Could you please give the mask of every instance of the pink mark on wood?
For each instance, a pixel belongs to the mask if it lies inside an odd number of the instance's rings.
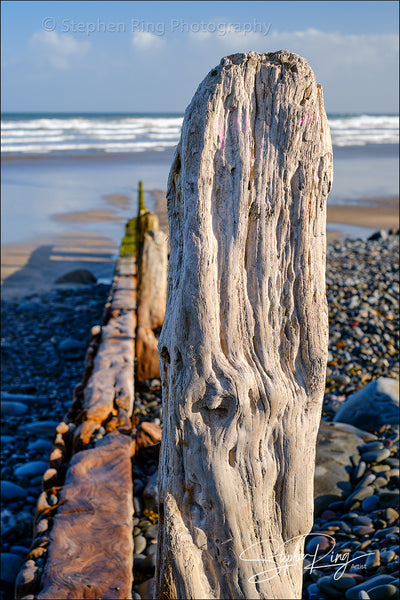
[[[304,122],[304,124],[308,122],[313,122],[314,120],[314,115],[311,113],[306,112],[303,117],[299,122],[299,126],[301,126]]]

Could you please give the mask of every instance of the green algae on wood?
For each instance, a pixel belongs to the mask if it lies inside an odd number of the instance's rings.
[[[125,234],[121,243],[119,256],[121,257],[133,255],[136,255],[138,247],[137,240],[137,218],[133,217],[126,223],[125,228]]]

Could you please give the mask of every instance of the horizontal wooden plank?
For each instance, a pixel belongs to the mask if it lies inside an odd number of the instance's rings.
[[[72,458],[64,486],[60,493],[60,505],[51,530],[48,557],[42,579],[42,591],[37,595],[37,600],[92,599],[131,599],[133,548],[132,525],[133,511],[131,463],[132,437],[112,432],[97,443],[95,448],[79,452]]]

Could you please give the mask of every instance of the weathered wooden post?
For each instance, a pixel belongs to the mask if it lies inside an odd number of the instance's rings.
[[[159,482],[160,494],[159,546],[155,598],[209,598],[301,598],[303,542],[312,525],[315,446],[324,389],[328,331],[325,289],[325,234],[326,202],[332,179],[332,155],[329,129],[323,103],[322,91],[305,59],[285,51],[268,54],[237,54],[223,59],[201,84],[187,110],[167,189],[171,249],[166,317],[159,343],[163,392],[164,422]]]
[[[166,235],[160,230],[158,216],[154,213],[147,210],[144,200],[143,182],[139,180],[139,186],[137,228],[137,255],[139,287],[138,292],[137,315],[136,348],[136,380],[141,381],[160,376],[157,341],[154,331],[159,329],[163,324],[166,302],[167,280],[168,247]]]

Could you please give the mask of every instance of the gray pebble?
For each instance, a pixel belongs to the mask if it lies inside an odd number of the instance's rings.
[[[154,554],[158,553],[157,552],[157,543],[155,542],[151,542],[147,547],[147,555]]]
[[[381,585],[371,589],[369,589],[368,593],[371,600],[386,600],[397,599],[399,596],[399,591],[395,585],[385,584],[386,585]]]
[[[346,591],[346,599],[351,600],[359,600],[359,593],[362,589],[368,592],[373,588],[382,585],[391,584],[396,581],[394,577],[384,574],[386,575],[377,575],[370,578],[358,585]]]
[[[41,475],[47,470],[48,464],[43,461],[33,461],[25,464],[21,465],[14,469],[14,475],[18,478],[22,478],[26,477],[29,478],[34,476]]]
[[[12,584],[14,583],[17,576],[18,572],[22,565],[24,560],[21,556],[11,553],[1,553],[0,559],[1,563],[1,578],[2,580]]]
[[[373,522],[371,518],[366,516],[357,516],[354,520],[354,524],[359,525],[363,525],[372,526]]]
[[[362,501],[361,506],[362,510],[367,511],[365,512],[370,512],[376,509],[379,505],[379,499],[376,495],[372,495]]]
[[[366,557],[365,566],[367,570],[370,569],[378,568],[380,565],[380,552],[379,550],[375,550],[374,552],[370,554]]]
[[[376,477],[377,476],[373,473],[370,473],[367,475],[357,484],[356,489],[358,489],[362,487],[365,487],[371,484],[375,481]]]
[[[332,598],[342,598],[343,596],[342,591],[336,588],[332,581],[330,577],[326,576],[321,576],[317,581],[317,585],[319,589],[327,594]]]
[[[150,573],[154,572],[156,565],[156,555],[154,554],[149,554],[143,561],[142,560],[138,566],[138,568],[141,572],[146,573]]]
[[[364,454],[362,453],[369,451],[375,451],[384,448],[384,446],[382,442],[378,441],[372,441],[364,444],[360,447],[359,446],[360,453]]]
[[[50,452],[52,448],[52,444],[49,440],[39,439],[32,442],[28,443],[28,450],[48,452]]]
[[[355,480],[357,480],[362,477],[365,472],[366,468],[366,464],[364,461],[360,460],[357,466],[354,471],[354,475],[353,476]]]
[[[1,480],[0,486],[1,494],[1,500],[4,502],[10,502],[17,499],[21,499],[26,497],[26,491],[20,486],[8,481]]]
[[[382,529],[376,533],[376,537],[381,538],[381,537],[385,537],[388,535],[398,535],[400,531],[398,526],[395,526],[391,527]]]
[[[386,486],[388,483],[388,479],[385,477],[380,476],[379,478],[378,476],[374,482],[374,487],[376,487],[377,488]]]
[[[136,515],[141,515],[142,511],[142,503],[141,499],[136,496],[134,496],[133,500],[134,510]]]
[[[25,435],[25,434],[30,435],[34,434],[38,435],[42,435],[51,436],[55,434],[55,430],[58,425],[58,421],[37,421],[32,423],[21,425],[18,431]]]
[[[1,416],[4,417],[15,416],[19,416],[25,414],[29,407],[25,404],[19,402],[1,401]]]
[[[139,567],[141,563],[146,557],[144,554],[138,554],[134,553],[133,556],[134,569]]]
[[[365,486],[367,487],[363,487],[356,491],[352,494],[346,499],[345,504],[346,506],[350,506],[354,501],[360,501],[360,502],[369,496],[373,495],[374,491],[374,489],[370,486]]]
[[[320,600],[321,598],[321,591],[317,585],[316,583],[311,583],[307,588],[307,592],[309,600]]]
[[[134,550],[135,554],[141,554],[143,553],[145,549],[147,544],[146,539],[141,535],[139,535],[134,538]]]
[[[395,559],[396,554],[393,550],[389,550],[387,551],[381,551],[381,559],[384,563],[388,563]]]
[[[71,338],[67,338],[63,340],[58,344],[58,350],[63,353],[68,353],[73,354],[80,353],[84,347],[83,343],[77,340]]]
[[[331,576],[330,579],[332,585],[339,590],[346,590],[357,585],[357,581],[350,575],[346,573],[342,574],[341,572],[337,577],[336,580],[334,575]]]
[[[371,462],[379,463],[383,461],[389,457],[390,455],[390,450],[386,448],[383,449],[374,451],[370,451],[363,453],[362,457],[366,462],[373,463]]]

